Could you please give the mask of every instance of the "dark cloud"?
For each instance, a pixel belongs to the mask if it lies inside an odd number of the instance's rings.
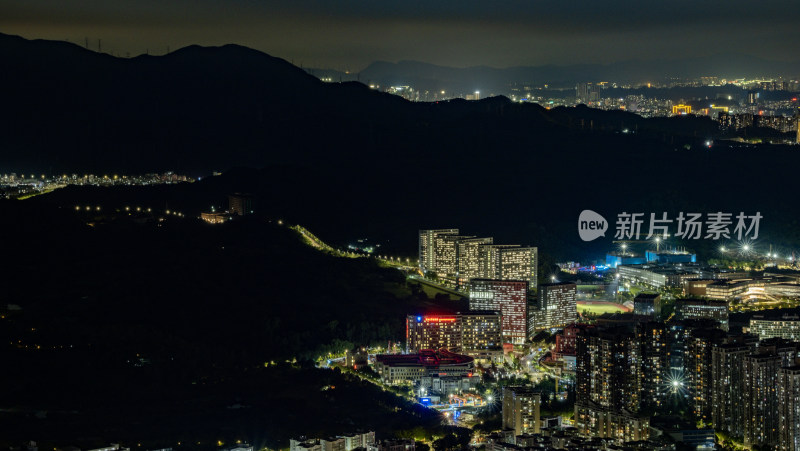
[[[733,0],[725,2],[695,1],[529,1],[361,1],[173,0],[79,0],[75,1],[37,0],[16,1],[0,0],[0,31],[32,38],[68,39],[77,42],[102,38],[106,51],[137,54],[149,49],[154,53],[191,44],[214,45],[236,42],[306,65],[358,69],[374,60],[413,59],[456,66],[485,65],[497,66],[609,62],[634,59],[676,58],[724,53],[744,53],[787,62],[798,58],[800,9],[786,2]]]

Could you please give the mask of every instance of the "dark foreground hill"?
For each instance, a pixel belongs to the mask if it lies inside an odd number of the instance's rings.
[[[704,139],[715,132],[711,121],[694,118],[670,121],[646,121],[632,114],[592,112],[587,109],[560,109],[549,111],[537,105],[514,104],[502,97],[476,102],[455,101],[436,104],[417,104],[371,90],[359,83],[324,83],[285,61],[235,44],[216,48],[188,47],[163,56],[143,56],[127,59],[92,52],[67,42],[33,41],[0,34],[0,83],[4,102],[0,114],[0,143],[5,171],[85,172],[89,171],[138,172],[165,169],[187,172],[282,163],[316,164],[341,168],[373,169],[382,164],[414,164],[434,160],[463,159],[497,151],[540,154],[554,152],[554,145],[577,131],[619,131],[626,127],[675,145],[675,136]]]
[[[359,83],[323,83],[285,61],[237,45],[217,48],[189,47],[161,57],[116,58],[68,44],[0,36],[1,83],[5,105],[0,111],[0,149],[6,172],[21,167],[32,171],[133,173],[164,169],[201,174],[234,166],[264,169],[243,171],[154,195],[159,205],[167,202],[195,214],[234,189],[253,192],[261,198],[261,211],[306,225],[326,239],[340,243],[363,237],[391,242],[395,251],[413,254],[417,228],[460,226],[466,233],[497,236],[498,241],[537,245],[549,254],[570,259],[597,255],[610,247],[611,235],[587,245],[575,233],[577,214],[589,208],[611,218],[624,211],[646,213],[691,211],[763,212],[762,242],[785,248],[797,247],[795,210],[786,206],[786,194],[795,191],[800,154],[795,146],[743,145],[720,142],[716,125],[709,118],[687,117],[646,119],[621,111],[602,111],[583,107],[550,109],[497,97],[475,102],[412,103],[370,90]],[[80,190],[58,191],[52,200],[65,206],[81,199]],[[673,243],[713,249],[718,243]]]
[[[305,433],[325,435],[361,427],[380,430],[439,427],[439,417],[414,407],[374,386],[337,373],[313,369],[311,359],[360,344],[386,344],[404,339],[404,316],[426,306],[448,310],[462,308],[460,302],[440,299],[441,307],[421,295],[412,295],[401,273],[365,259],[336,258],[301,243],[298,233],[259,217],[215,227],[196,220],[143,215],[77,213],[72,209],[45,208],[32,202],[0,202],[4,258],[0,262],[0,361],[4,362],[0,382],[6,389],[0,395],[0,445],[13,445],[32,439],[44,446],[77,445],[89,449],[117,439],[131,446],[139,441],[151,449],[186,442],[185,447],[213,448],[217,440],[229,443],[236,439],[256,441],[255,446],[286,447],[288,438]],[[332,384],[336,391],[321,390]]]

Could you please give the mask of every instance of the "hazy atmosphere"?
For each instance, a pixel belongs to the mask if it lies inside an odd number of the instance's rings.
[[[798,55],[790,50],[800,37],[800,10],[789,2],[736,0],[727,2],[663,1],[625,1],[601,2],[581,0],[566,2],[516,1],[501,2],[469,1],[353,1],[329,2],[302,0],[288,2],[247,0],[218,1],[84,0],[66,2],[55,0],[31,0],[23,2],[4,0],[0,3],[0,30],[30,38],[66,40],[96,49],[100,38],[103,51],[123,56],[146,53],[159,54],[192,44],[207,45],[242,44],[291,61],[298,65],[357,71],[376,60],[394,61],[408,59],[460,67],[483,65],[499,67],[552,64],[607,63],[632,60],[672,59],[730,53],[756,55],[768,60],[795,61]]]

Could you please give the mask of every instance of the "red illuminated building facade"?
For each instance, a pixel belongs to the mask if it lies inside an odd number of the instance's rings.
[[[576,338],[580,328],[575,325],[565,327],[560,333],[558,333],[555,338],[555,346],[553,356],[556,360],[565,356],[575,356]]]
[[[470,310],[483,311],[499,311],[501,315],[501,330],[503,343],[524,344],[527,337],[527,303],[529,288],[528,281],[511,280],[473,279],[470,282],[470,297],[469,302]]]

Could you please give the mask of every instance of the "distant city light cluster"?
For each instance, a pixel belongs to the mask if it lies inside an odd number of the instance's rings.
[[[153,173],[142,175],[104,175],[86,174],[82,175],[74,174],[49,175],[23,174],[13,172],[0,175],[0,197],[23,199],[48,192],[71,185],[86,186],[137,186],[167,184],[186,182],[194,182],[193,178],[169,172],[159,174]]]

